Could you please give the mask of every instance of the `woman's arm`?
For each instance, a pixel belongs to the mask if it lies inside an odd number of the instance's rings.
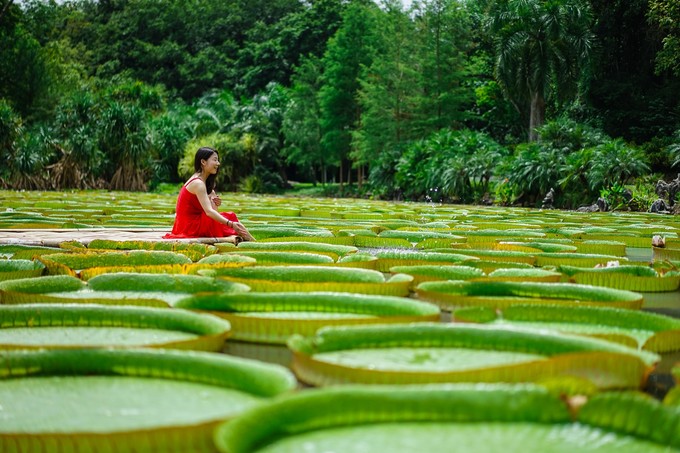
[[[214,208],[206,191],[205,183],[201,179],[196,179],[186,186],[188,191],[197,196],[198,200],[206,215],[217,222],[231,227],[234,222],[229,221],[225,218]]]
[[[246,228],[239,222],[234,222],[227,219],[220,214],[213,206],[213,201],[206,192],[205,184],[201,179],[196,179],[186,186],[187,190],[197,196],[198,199],[201,206],[208,217],[235,230],[239,236],[243,236],[247,238],[252,237]],[[214,204],[218,205],[221,204],[221,200],[217,197],[218,202]],[[214,191],[210,194],[213,195]]]

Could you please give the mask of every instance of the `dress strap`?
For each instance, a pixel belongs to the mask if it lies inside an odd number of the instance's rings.
[[[200,176],[195,176],[191,178],[184,184],[183,188],[184,187],[185,187],[194,180],[196,179],[200,179]]]

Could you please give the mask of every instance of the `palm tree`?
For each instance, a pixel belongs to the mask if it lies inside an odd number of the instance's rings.
[[[590,55],[595,35],[590,30],[592,19],[589,3],[583,0],[503,0],[498,2],[491,14],[491,29],[495,36],[496,54],[495,75],[507,95],[519,110],[529,104],[529,142],[539,138],[535,129],[544,123],[547,98],[553,95],[559,98],[568,98],[575,93],[584,68]]]

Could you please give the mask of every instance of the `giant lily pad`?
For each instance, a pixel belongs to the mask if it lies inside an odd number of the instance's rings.
[[[628,291],[584,285],[561,283],[455,281],[454,281],[445,282],[425,282],[418,285],[416,293],[423,299],[433,301],[448,309],[455,306],[484,306],[501,308],[518,303],[555,304],[586,306],[606,306],[635,309],[641,309],[643,298],[640,294]]]
[[[663,276],[659,275],[657,271],[648,266],[634,265],[630,265],[594,268],[578,267],[564,265],[559,267],[560,271],[569,276],[570,280],[577,283],[635,291],[648,292],[657,292],[676,291],[680,286],[680,275],[671,275]]]
[[[12,260],[0,260],[0,281],[15,279],[27,278],[39,276],[43,273],[45,266],[41,263],[36,261],[19,259],[14,259]]]
[[[550,329],[602,338],[634,347],[661,353],[680,350],[680,320],[659,314],[639,311],[604,307],[579,307],[536,305],[521,305],[517,304],[499,310],[486,307],[472,307],[459,309],[454,312],[455,321],[491,323],[495,325],[511,325]]]
[[[9,349],[49,348],[116,347],[157,347],[221,351],[231,327],[228,322],[217,317],[180,310],[157,309],[142,307],[106,307],[94,305],[40,305],[0,306],[0,348]]]
[[[464,262],[476,260],[477,258],[454,253],[447,253],[424,251],[394,250],[381,251],[375,253],[378,260],[376,269],[383,272],[388,272],[390,268],[397,266],[426,265],[458,265]]]
[[[255,266],[233,269],[204,269],[198,272],[203,275],[207,275],[247,284],[254,291],[316,291],[347,292],[403,296],[408,295],[412,277],[404,274],[398,274],[387,280],[381,272],[369,269],[325,266]]]
[[[225,248],[218,244],[218,249],[226,252],[257,251],[276,251],[299,252],[304,252],[318,254],[325,254],[336,260],[342,256],[357,252],[357,248],[353,246],[339,245],[322,243],[306,242],[301,241],[297,242],[245,242],[240,244],[238,249]]]
[[[182,301],[176,305],[183,308],[206,310],[217,314],[229,320],[233,327],[233,339],[245,341],[283,344],[292,334],[313,335],[319,328],[329,325],[337,325],[437,321],[440,316],[440,309],[434,305],[405,298],[344,293],[324,293],[320,292],[302,293],[273,293],[254,293],[211,295],[197,295]]]
[[[466,280],[484,277],[484,272],[480,269],[474,268],[467,266],[443,265],[414,265],[410,266],[395,266],[389,269],[391,273],[402,273],[411,275],[415,278],[413,284],[416,285],[425,281],[452,280]]]
[[[187,351],[127,349],[123,350],[76,349],[44,351],[0,351],[0,399],[4,421],[0,425],[0,450],[4,452],[17,451],[48,451],[191,452],[214,451],[211,433],[217,424],[263,402],[269,397],[293,390],[295,379],[282,367],[211,353]]]
[[[131,250],[133,251],[127,251],[76,253],[52,254],[43,256],[40,258],[47,268],[50,274],[64,274],[75,275],[83,269],[100,267],[133,266],[174,265],[178,265],[191,263],[190,259],[184,255],[168,251]]]
[[[577,377],[591,382],[601,388],[639,388],[659,358],[656,354],[637,350],[604,340],[541,330],[479,325],[452,325],[423,323],[385,326],[322,328],[312,337],[294,336],[287,342],[294,355],[293,369],[302,381],[319,386],[354,383],[403,384],[441,382],[534,382],[564,376]]]
[[[558,453],[581,451],[660,453],[680,447],[680,436],[677,431],[680,413],[651,400],[625,395],[612,395],[605,399],[598,396],[587,402],[574,422],[566,403],[538,386],[459,385],[393,388],[362,387],[358,386],[310,391],[281,398],[275,402],[256,408],[229,422],[220,425],[215,436],[218,448],[222,453],[365,452],[388,451],[392,453],[423,451],[434,453],[467,452],[471,449],[492,452],[548,451]],[[664,420],[662,425],[656,425],[654,420]]]

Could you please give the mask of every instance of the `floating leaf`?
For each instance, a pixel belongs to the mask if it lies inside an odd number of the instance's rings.
[[[25,278],[36,277],[42,275],[45,267],[42,263],[30,260],[13,259],[11,260],[0,260],[0,281]]]
[[[585,285],[556,283],[510,282],[488,282],[451,281],[447,282],[425,282],[418,285],[416,292],[420,298],[436,302],[446,309],[455,306],[484,306],[501,308],[520,303],[551,304],[559,304],[585,306],[605,306],[635,309],[640,309],[643,301],[642,295],[633,292]]]
[[[680,320],[658,314],[626,309],[603,307],[582,307],[531,305],[523,305],[517,304],[497,310],[486,307],[471,307],[459,309],[454,312],[455,321],[506,324],[539,328],[553,329],[565,332],[603,338],[637,348],[663,353],[680,350]]]
[[[4,421],[0,430],[0,451],[8,451],[45,451],[46,446],[54,451],[179,452],[213,452],[212,432],[217,424],[263,402],[268,398],[292,390],[296,384],[292,375],[281,367],[212,353],[185,351],[142,349],[109,350],[97,349],[75,349],[71,350],[4,351],[0,354],[0,398],[3,402]]]
[[[177,307],[210,311],[219,315],[230,321],[233,327],[233,339],[245,341],[283,344],[291,334],[312,335],[321,327],[335,325],[436,321],[440,317],[439,308],[433,305],[404,298],[344,293],[273,293],[257,293],[206,295],[199,295],[182,300]]]
[[[336,260],[340,257],[357,252],[357,247],[351,246],[321,243],[305,242],[244,242],[239,245],[238,250],[226,250],[229,251],[235,251],[239,253],[242,251],[274,251],[297,252],[305,252],[317,254],[324,254],[329,256]]]
[[[382,272],[389,272],[389,269],[396,266],[428,265],[460,264],[464,262],[475,260],[476,258],[464,255],[453,253],[447,253],[424,251],[394,250],[388,250],[386,251],[378,251],[375,255],[378,259],[376,269]]]
[[[544,269],[523,269],[511,268],[509,269],[497,269],[489,273],[486,280],[489,281],[541,282],[559,282],[561,278],[561,274],[558,272],[549,271]]]
[[[408,384],[436,382],[535,382],[560,376],[574,376],[588,380],[601,388],[639,388],[654,365],[660,359],[658,355],[602,340],[539,330],[479,325],[451,325],[422,323],[386,326],[322,328],[312,337],[294,336],[287,342],[294,355],[293,369],[301,381],[320,386],[344,383]]]
[[[320,291],[345,292],[402,296],[408,295],[412,277],[400,273],[386,281],[383,273],[370,269],[323,266],[257,266],[233,269],[204,269],[198,272],[202,275],[215,276],[237,282],[245,283],[255,292],[290,291]]]
[[[38,305],[0,306],[0,348],[11,348],[16,349],[39,348],[120,347],[156,347],[221,351],[230,330],[229,323],[213,316],[208,316],[181,310],[160,309],[137,307],[107,307],[92,305]]]
[[[388,270],[393,273],[402,273],[414,276],[413,285],[417,285],[422,282],[426,281],[449,280],[465,280],[477,278],[483,278],[484,274],[482,270],[466,266],[444,265],[414,265],[410,266],[394,266]]]
[[[190,259],[181,254],[165,251],[140,251],[134,250],[125,252],[112,252],[69,254],[53,254],[46,256],[40,258],[47,268],[50,273],[63,273],[64,268],[69,269],[72,273],[84,269],[99,267],[128,266],[140,266],[182,264],[192,263]]]
[[[322,389],[294,394],[249,411],[230,422],[221,424],[215,434],[217,448],[224,453],[253,453],[263,451],[271,453],[313,451],[356,451],[357,445],[367,451],[409,452],[419,450],[436,453],[463,450],[473,444],[485,451],[521,452],[529,448],[534,451],[581,451],[585,450],[653,452],[667,451],[676,445],[679,436],[673,426],[680,417],[650,400],[628,404],[623,394],[609,394],[608,411],[610,419],[630,420],[630,425],[622,428],[589,416],[599,410],[600,401],[596,398],[581,420],[572,421],[566,404],[557,396],[538,386],[522,385],[459,384],[445,385],[388,387],[358,386]],[[646,433],[640,428],[655,423],[653,418],[642,418],[650,412],[667,422],[654,433]]]
[[[117,273],[113,274],[103,274],[88,280],[88,287],[95,291],[130,291],[145,292],[149,291],[186,293],[193,294],[201,292],[218,293],[225,293],[247,291],[246,287],[229,281],[196,275],[170,274]]]
[[[297,265],[312,264],[316,265],[329,264],[333,264],[336,262],[330,256],[310,253],[274,251],[256,251],[238,250],[239,256],[245,256],[255,259],[258,265],[282,265],[286,264]]]

